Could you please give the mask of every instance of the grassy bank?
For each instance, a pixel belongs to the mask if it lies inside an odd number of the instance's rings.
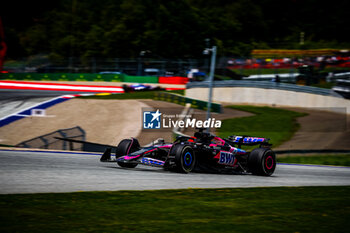
[[[296,120],[299,117],[304,116],[307,114],[282,109],[266,107],[248,106],[228,106],[231,108],[252,113],[255,115],[253,116],[222,120],[222,127],[216,131],[218,131],[218,135],[225,138],[231,135],[246,135],[270,138],[273,145],[275,147],[290,139],[297,130],[299,126]],[[154,91],[147,91],[145,92],[136,92],[120,94],[87,96],[78,98],[97,99],[154,99]],[[183,90],[178,91],[171,91],[172,93],[183,94]]]
[[[294,156],[278,157],[278,162],[283,163],[287,163],[306,164],[327,165],[346,166],[350,166],[350,154],[342,154],[338,155],[322,155]]]
[[[270,141],[273,145],[275,147],[290,139],[299,127],[299,125],[296,120],[299,117],[304,116],[307,114],[282,109],[266,107],[248,106],[228,106],[231,108],[252,113],[256,115],[253,116],[223,120],[222,127],[218,130],[220,137],[227,137],[234,134],[237,135],[245,135],[263,137],[270,138]]]
[[[132,191],[110,192],[95,192],[52,194],[0,195],[1,222],[0,227],[0,232],[160,232],[345,232],[350,226],[349,220],[350,214],[350,187],[300,187],[294,188],[287,187],[283,188],[216,189],[196,189],[161,191]]]

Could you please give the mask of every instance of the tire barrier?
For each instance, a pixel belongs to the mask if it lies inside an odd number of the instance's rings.
[[[79,73],[6,73],[4,74],[0,74],[1,79],[15,80],[40,81],[93,81],[118,82],[122,82],[123,80],[123,75],[121,74],[101,74]]]
[[[158,77],[154,76],[135,76],[124,75],[122,76],[122,80],[123,82],[138,83],[158,83]]]
[[[8,80],[31,81],[83,81],[106,82],[119,82],[142,83],[151,83],[174,84],[185,84],[189,81],[187,77],[180,77],[176,76],[172,77],[145,76],[132,76],[124,74],[105,74],[83,73],[0,73],[0,80]]]
[[[184,84],[188,83],[189,79],[190,78],[185,77],[181,77],[175,76],[173,77],[159,77],[158,82],[158,83],[165,84]]]

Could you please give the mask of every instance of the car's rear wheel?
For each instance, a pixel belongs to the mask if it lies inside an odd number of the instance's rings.
[[[248,159],[248,167],[250,171],[251,172],[255,175],[267,176],[271,176],[274,172],[276,167],[276,157],[274,152],[269,148],[256,148],[249,154]]]
[[[127,155],[139,149],[140,146],[138,140],[133,138],[134,139],[123,139],[118,145],[116,149],[116,158],[118,158],[122,156]],[[129,168],[134,168],[139,164],[135,163],[131,163],[117,162],[119,166]]]
[[[172,148],[170,153],[175,157],[176,171],[183,173],[187,173],[191,172],[194,168],[196,163],[196,156],[191,146],[179,144],[178,145],[174,145],[174,147]]]

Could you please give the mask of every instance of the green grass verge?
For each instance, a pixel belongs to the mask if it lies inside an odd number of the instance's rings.
[[[296,120],[297,117],[305,116],[307,114],[282,109],[266,107],[248,106],[228,106],[231,108],[252,113],[256,115],[252,116],[239,118],[227,119],[222,121],[222,127],[218,131],[219,136],[223,137],[227,137],[234,134],[237,135],[245,135],[263,137],[270,138],[270,141],[273,145],[275,147],[290,139],[299,127],[299,125]]]
[[[0,144],[0,147],[14,147],[16,146],[4,144]]]
[[[78,97],[76,98],[89,99],[153,99],[154,97],[154,93],[159,92],[157,91],[140,91],[138,92],[134,92],[118,94],[103,95],[83,96]],[[168,91],[166,92],[182,95],[184,95],[184,90],[176,90],[172,91]]]
[[[217,75],[216,73],[215,78],[215,80],[231,80],[233,79],[227,76],[221,75]]]
[[[200,189],[149,191],[92,192],[53,194],[0,195],[0,232],[6,232],[145,232],[258,232],[347,232],[350,226],[349,218],[350,214],[350,186],[345,187],[301,187],[232,189]]]
[[[325,82],[323,83],[313,84],[310,86],[321,88],[332,89],[336,84],[337,83],[329,82]]]
[[[334,155],[322,155],[294,156],[278,157],[278,162],[283,163],[287,163],[306,164],[327,165],[346,166],[350,166],[350,154],[340,154]]]

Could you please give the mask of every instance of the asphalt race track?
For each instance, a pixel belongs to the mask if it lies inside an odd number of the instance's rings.
[[[350,168],[344,167],[295,165],[278,164],[276,171],[272,177],[262,177],[250,175],[241,175],[205,174],[199,173],[181,174],[165,171],[160,168],[149,167],[140,165],[133,169],[120,168],[116,163],[100,163],[98,154],[89,154],[62,152],[22,151],[0,150],[0,194],[15,193],[37,193],[60,192],[93,191],[122,190],[140,190],[163,189],[196,188],[252,187],[273,186],[325,186],[350,185]]]

